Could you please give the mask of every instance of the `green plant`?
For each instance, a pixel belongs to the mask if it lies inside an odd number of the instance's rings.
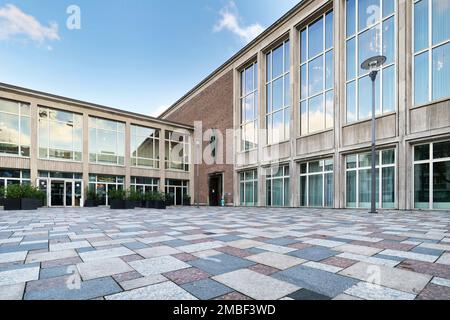
[[[108,192],[108,196],[109,200],[125,200],[126,196],[126,192],[122,189],[110,189]]]
[[[9,199],[21,199],[22,197],[22,189],[21,185],[18,185],[15,184],[7,186],[6,193],[6,198]]]
[[[97,201],[99,197],[98,196],[95,190],[93,189],[87,189],[86,196],[87,200],[93,201]]]
[[[5,196],[5,188],[4,187],[0,187],[0,198],[4,198]]]
[[[155,192],[155,199],[153,200],[160,201],[165,201],[166,199],[166,197],[164,193],[160,192]]]
[[[127,192],[127,199],[133,201],[140,201],[142,198],[142,194],[138,192],[133,189],[132,189]]]
[[[150,192],[146,192],[144,195],[144,200],[147,201],[154,201],[155,199],[155,192],[151,191]]]
[[[191,196],[187,194],[186,193],[183,197],[183,201],[189,203],[190,203],[191,199]]]

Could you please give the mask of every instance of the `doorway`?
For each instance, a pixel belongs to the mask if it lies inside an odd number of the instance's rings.
[[[44,179],[39,179],[38,184],[41,190],[46,193],[46,205],[49,207],[83,207],[83,181],[75,180]]]
[[[209,184],[208,182],[209,188],[209,205],[212,206],[220,206],[221,204],[221,200],[223,196],[223,173],[217,173],[209,175]]]

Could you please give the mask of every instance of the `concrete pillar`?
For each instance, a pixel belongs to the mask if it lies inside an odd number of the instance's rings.
[[[87,113],[83,113],[83,173],[83,182],[85,190],[88,188],[89,184],[89,131],[89,117]]]
[[[30,164],[30,174],[31,182],[33,186],[37,186],[38,170],[38,107],[36,102],[32,102],[30,106]]]

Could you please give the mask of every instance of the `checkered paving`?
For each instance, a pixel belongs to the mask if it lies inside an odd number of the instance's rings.
[[[43,209],[33,212],[0,212],[0,299],[65,299],[69,300],[84,299],[130,300],[135,299],[217,299],[230,300],[253,299],[315,300],[330,299],[450,299],[450,212],[386,212],[377,216],[354,210],[244,208],[204,208],[186,207],[162,211],[143,209],[113,211],[106,208],[62,209]]]

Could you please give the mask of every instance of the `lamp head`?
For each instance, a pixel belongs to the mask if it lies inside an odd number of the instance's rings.
[[[362,63],[361,68],[364,70],[373,71],[377,70],[385,63],[387,59],[385,56],[379,55],[378,56],[374,56],[369,58]]]

